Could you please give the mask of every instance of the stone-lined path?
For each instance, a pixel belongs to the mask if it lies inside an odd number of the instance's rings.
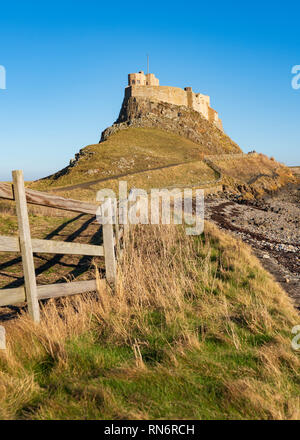
[[[252,204],[246,204],[240,203],[225,195],[219,197],[211,196],[206,199],[205,216],[214,222],[222,229],[229,231],[251,246],[264,267],[268,270],[294,300],[296,305],[300,310],[300,230],[299,226],[300,220],[300,185],[290,185],[272,197],[268,197],[261,201],[257,201]]]

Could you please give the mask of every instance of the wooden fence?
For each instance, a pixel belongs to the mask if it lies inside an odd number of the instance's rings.
[[[30,230],[28,214],[27,203],[75,212],[95,215],[100,205],[60,197],[28,189],[25,189],[22,171],[13,171],[13,185],[0,183],[0,199],[15,200],[18,223],[18,237],[0,236],[0,252],[21,252],[24,277],[24,286],[18,288],[0,289],[0,306],[13,305],[22,302],[27,302],[29,314],[35,322],[39,322],[40,318],[39,300],[77,294],[96,290],[96,280],[61,283],[49,285],[37,285],[36,280],[33,253],[62,254],[68,254],[105,257],[106,280],[100,282],[114,284],[116,280],[116,260],[114,230],[112,224],[103,224],[103,245],[93,245],[50,240],[32,239]],[[119,239],[121,235],[117,226],[117,247],[119,247]]]

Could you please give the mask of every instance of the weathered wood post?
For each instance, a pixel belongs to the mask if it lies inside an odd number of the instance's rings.
[[[25,286],[25,292],[29,313],[35,323],[40,321],[40,314],[34,264],[32,246],[30,229],[27,206],[24,183],[23,172],[19,170],[12,172],[13,180],[14,197],[15,197],[18,222],[20,247],[22,258]]]
[[[119,202],[119,206],[118,215],[120,222],[123,226],[123,243],[125,243],[129,231],[128,216],[128,199],[126,198],[121,198]]]
[[[113,208],[112,201],[109,197],[103,206],[103,209],[107,208],[108,214],[106,220],[103,224],[103,240],[105,261],[106,275],[107,282],[110,284],[116,284],[116,260],[114,243],[113,222]],[[102,212],[102,218],[105,219],[104,212]]]
[[[118,204],[116,204],[115,221],[115,228],[116,246],[116,254],[117,260],[119,260],[121,252],[120,243],[120,234],[119,215],[119,209]]]

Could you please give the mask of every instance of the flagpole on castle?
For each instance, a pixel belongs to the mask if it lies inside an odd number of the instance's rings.
[[[149,55],[147,55],[147,74],[149,74]]]

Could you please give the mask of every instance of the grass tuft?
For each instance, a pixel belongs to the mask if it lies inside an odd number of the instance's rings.
[[[123,257],[119,265],[118,284],[114,292],[108,288],[99,290],[97,295],[83,295],[57,301],[51,300],[42,308],[42,323],[34,326],[25,313],[14,322],[6,323],[8,350],[0,354],[0,417],[4,419],[288,419],[299,419],[300,356],[291,347],[291,329],[300,320],[288,297],[264,270],[246,245],[221,232],[211,224],[206,224],[205,235],[198,237],[186,236],[183,228],[170,226],[140,226],[131,229]]]

